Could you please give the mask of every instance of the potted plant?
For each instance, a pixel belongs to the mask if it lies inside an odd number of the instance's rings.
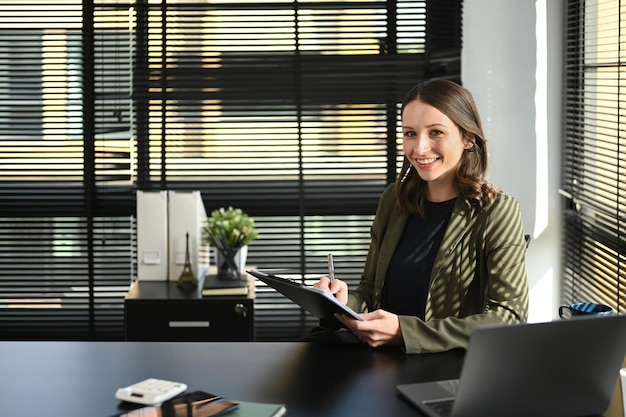
[[[240,209],[230,206],[227,208],[222,207],[216,210],[212,211],[210,216],[207,220],[207,224],[204,229],[204,237],[206,242],[216,248],[216,254],[217,276],[221,279],[241,279],[247,256],[247,248],[250,242],[258,238],[258,232],[253,219]]]

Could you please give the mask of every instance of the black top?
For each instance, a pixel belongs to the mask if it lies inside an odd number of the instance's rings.
[[[432,268],[456,200],[456,199],[435,203],[426,201],[424,219],[418,215],[411,215],[408,220],[405,229],[391,260],[384,285],[381,303],[382,308],[394,314],[416,316],[424,320],[428,289]]]

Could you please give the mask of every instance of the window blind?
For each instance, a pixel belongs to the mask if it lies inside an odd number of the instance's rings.
[[[0,70],[0,237],[0,339],[119,339],[123,334],[123,301],[132,273],[133,226],[131,192],[134,188],[131,170],[133,147],[130,89],[132,38],[132,8],[112,3],[95,8],[92,2],[39,0],[0,5],[0,56],[3,63]]]
[[[353,286],[358,282],[368,246],[370,226],[380,193],[394,179],[400,163],[398,105],[409,88],[425,79],[442,76],[459,81],[460,61],[461,1],[252,1],[112,0],[40,1],[13,6],[0,4],[1,56],[0,85],[0,193],[3,203],[0,207],[0,338],[123,339],[123,298],[136,272],[135,194],[137,190],[201,191],[207,212],[229,204],[243,209],[255,218],[261,237],[249,247],[248,263],[259,268],[278,269],[303,282],[311,283],[326,272],[326,253],[334,253],[337,275]],[[317,321],[274,291],[257,283],[255,306],[256,340],[291,340],[305,334]]]
[[[359,280],[369,241],[369,230],[378,199],[385,186],[394,181],[398,166],[398,105],[409,88],[436,73],[458,78],[460,15],[457,2],[364,1],[360,2],[325,1],[271,2],[232,1],[228,3],[148,0],[144,5],[146,19],[139,19],[137,32],[147,46],[147,61],[140,61],[136,72],[150,74],[144,90],[136,90],[136,96],[146,96],[137,112],[149,115],[145,128],[138,131],[138,142],[148,144],[145,161],[138,153],[139,188],[201,189],[207,211],[230,205],[240,207],[255,218],[261,237],[249,247],[249,263],[259,268],[276,269],[293,278],[309,284],[327,273],[326,254],[334,253],[338,275],[353,287]],[[299,339],[317,321],[279,293],[258,283],[254,308],[257,340]],[[446,36],[441,27],[452,29]]]
[[[563,302],[594,301],[611,305],[617,312],[624,312],[626,305],[625,285],[626,223],[626,179],[625,172],[626,150],[623,134],[626,126],[622,110],[625,104],[624,85],[626,70],[624,63],[623,34],[626,27],[626,8],[618,1],[607,0],[585,1],[568,1],[567,20],[565,134],[563,152],[562,192],[565,203],[564,207]]]

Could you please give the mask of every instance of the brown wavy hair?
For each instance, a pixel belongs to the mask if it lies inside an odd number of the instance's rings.
[[[432,79],[416,86],[407,93],[401,108],[401,116],[408,104],[416,100],[420,101],[437,109],[449,118],[460,129],[460,133],[464,137],[473,135],[475,142],[473,147],[464,151],[456,169],[454,181],[465,204],[468,209],[474,208],[482,210],[490,206],[496,198],[498,190],[484,178],[487,170],[488,158],[487,146],[480,116],[472,95],[467,89],[451,81],[444,79]],[[397,197],[400,208],[403,212],[424,215],[424,201],[426,197],[426,181],[422,180],[405,155],[397,183]]]

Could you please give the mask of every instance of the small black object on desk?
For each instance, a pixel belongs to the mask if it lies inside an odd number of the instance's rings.
[[[186,236],[186,253],[184,266],[180,276],[179,276],[177,284],[180,289],[187,290],[192,290],[198,287],[198,280],[193,271],[190,260],[189,241],[189,234],[187,231]]]

